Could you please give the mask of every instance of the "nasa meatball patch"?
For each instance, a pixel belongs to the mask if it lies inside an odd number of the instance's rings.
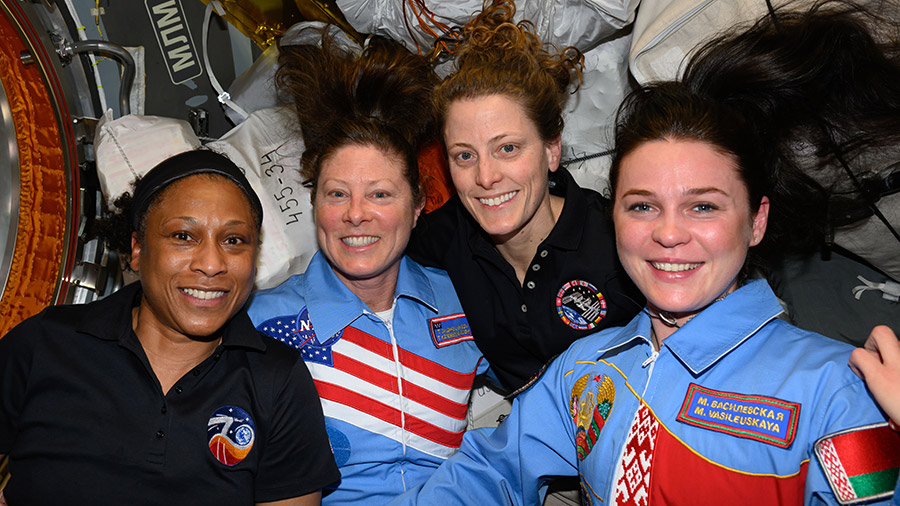
[[[593,330],[601,320],[607,315],[607,303],[602,294],[590,283],[580,280],[573,280],[561,286],[556,297],[556,309],[559,316],[564,323],[577,330]]]
[[[217,409],[209,418],[207,431],[209,448],[215,458],[224,465],[233,466],[241,462],[251,450],[255,441],[255,425],[250,415],[240,407],[232,406],[224,406]]]

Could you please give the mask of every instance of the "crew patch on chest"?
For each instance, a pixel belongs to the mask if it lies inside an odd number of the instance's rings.
[[[600,374],[587,374],[578,379],[572,389],[569,404],[570,413],[576,426],[576,440],[577,456],[579,460],[584,460],[588,455],[596,442],[612,408],[615,397],[615,388],[613,382],[608,376]]]
[[[580,280],[573,280],[566,283],[558,290],[555,302],[558,315],[565,324],[577,330],[593,330],[601,320],[607,315],[607,303],[602,294],[590,283]]]
[[[223,406],[214,411],[208,421],[208,446],[215,459],[227,466],[234,466],[243,460],[251,450],[255,441],[255,424],[250,415],[240,407],[234,406]]]
[[[257,330],[273,338],[281,341],[300,351],[302,358],[306,361],[334,367],[333,361],[332,346],[338,342],[343,334],[343,329],[324,341],[319,340],[308,314],[308,310],[305,306],[297,316],[281,316],[269,319],[257,326]]]
[[[439,348],[465,341],[472,340],[473,338],[470,326],[464,313],[458,313],[449,315],[428,319],[430,333],[435,346]]]
[[[782,400],[777,398],[712,390],[692,383],[689,387],[681,409],[676,418],[680,422],[732,435],[737,437],[751,439],[787,449],[795,439],[801,404]]]

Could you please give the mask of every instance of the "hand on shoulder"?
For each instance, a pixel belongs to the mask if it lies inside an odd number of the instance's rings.
[[[848,366],[865,382],[879,404],[896,426],[900,420],[900,342],[895,334],[889,327],[881,325],[873,329],[863,347],[855,349],[851,354]]]

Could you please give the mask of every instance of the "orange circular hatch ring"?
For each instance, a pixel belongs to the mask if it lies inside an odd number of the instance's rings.
[[[10,171],[12,182],[18,177],[18,192],[12,183],[6,190],[11,207],[8,213],[9,231],[0,229],[0,234],[9,234],[9,243],[0,252],[0,337],[17,324],[50,304],[63,302],[69,287],[69,277],[73,268],[75,239],[78,202],[78,172],[73,129],[59,76],[59,68],[55,54],[49,54],[41,40],[47,37],[32,25],[20,2],[2,2],[0,21],[0,83],[6,99],[0,106],[0,120],[6,127],[7,146],[3,146],[6,167],[0,166],[0,171]],[[24,63],[21,55],[30,55],[31,63]]]

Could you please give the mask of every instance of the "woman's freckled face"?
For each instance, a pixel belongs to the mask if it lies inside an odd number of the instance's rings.
[[[686,313],[701,310],[721,295],[736,289],[738,276],[744,264],[749,248],[759,243],[765,232],[769,201],[764,196],[757,212],[751,212],[747,188],[738,175],[735,159],[703,142],[678,140],[660,140],[645,143],[626,155],[621,161],[613,212],[619,256],[627,272],[647,299],[650,308],[673,313]]]
[[[557,170],[561,152],[559,138],[549,143],[542,140],[534,122],[526,116],[524,109],[517,101],[503,95],[490,95],[454,101],[448,108],[444,131],[452,180],[463,205],[485,231],[499,242],[517,234],[540,235],[553,227],[555,220],[551,210],[548,172]]]
[[[401,157],[387,154],[378,148],[366,145],[348,145],[338,149],[333,155],[323,161],[317,184],[314,207],[319,247],[330,263],[335,272],[345,283],[349,280],[367,280],[395,276],[399,271],[399,264],[422,206],[414,204],[412,190],[404,174],[405,167]]]

